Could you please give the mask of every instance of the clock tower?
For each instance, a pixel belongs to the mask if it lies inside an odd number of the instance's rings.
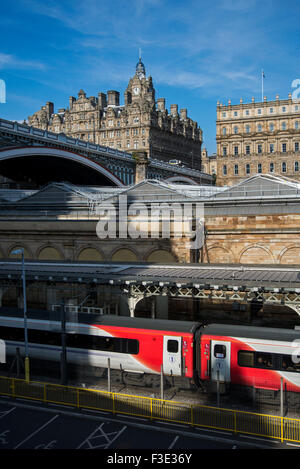
[[[147,79],[145,67],[140,57],[138,62],[136,66],[136,71],[134,76],[130,80],[124,95],[124,99],[125,105],[136,103],[142,104],[143,103],[147,103],[155,108],[155,91],[153,87],[152,78],[150,75]]]

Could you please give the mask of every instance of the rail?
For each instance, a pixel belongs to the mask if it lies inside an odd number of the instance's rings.
[[[0,376],[0,395],[41,401],[47,403],[65,405],[77,408],[97,410],[118,414],[122,414],[162,421],[220,430],[224,430],[238,434],[245,434],[276,439],[282,442],[300,442],[300,419],[296,419],[270,415],[200,405],[196,405],[153,398],[116,393],[41,382],[29,382],[19,379]]]

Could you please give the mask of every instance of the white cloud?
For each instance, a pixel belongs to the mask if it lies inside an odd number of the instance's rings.
[[[28,69],[43,70],[47,68],[44,64],[38,61],[23,60],[13,55],[6,54],[2,53],[0,53],[0,69]]]

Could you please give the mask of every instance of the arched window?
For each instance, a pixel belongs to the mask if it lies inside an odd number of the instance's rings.
[[[223,175],[227,175],[227,166],[225,165],[223,165]]]
[[[286,162],[283,162],[282,165],[282,172],[284,172],[285,173],[287,169]]]

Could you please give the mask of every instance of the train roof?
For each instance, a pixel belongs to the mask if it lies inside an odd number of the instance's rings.
[[[221,336],[225,336],[247,338],[252,338],[270,340],[285,341],[290,342],[297,339],[300,340],[300,330],[279,328],[263,327],[238,325],[224,324],[210,324],[204,327],[202,334]]]
[[[77,317],[71,313],[71,315],[66,314],[66,321],[81,324],[99,325],[143,329],[148,329],[166,331],[189,333],[194,333],[196,329],[202,326],[200,322],[185,321],[175,320],[142,318],[122,316],[112,315],[104,315],[83,313],[79,313]],[[27,315],[28,319],[50,321],[56,321],[60,322],[62,319],[62,315],[60,311],[34,311],[28,310]],[[3,309],[0,313],[0,317],[12,317],[23,318],[23,310],[15,310]]]
[[[111,315],[95,315],[91,314],[87,315],[83,318],[79,315],[80,322],[91,324],[100,325],[106,325],[118,327],[122,327],[142,329],[147,329],[167,331],[178,332],[183,332],[194,333],[196,329],[200,327],[202,323],[196,322],[188,321],[142,318],[131,317]]]

